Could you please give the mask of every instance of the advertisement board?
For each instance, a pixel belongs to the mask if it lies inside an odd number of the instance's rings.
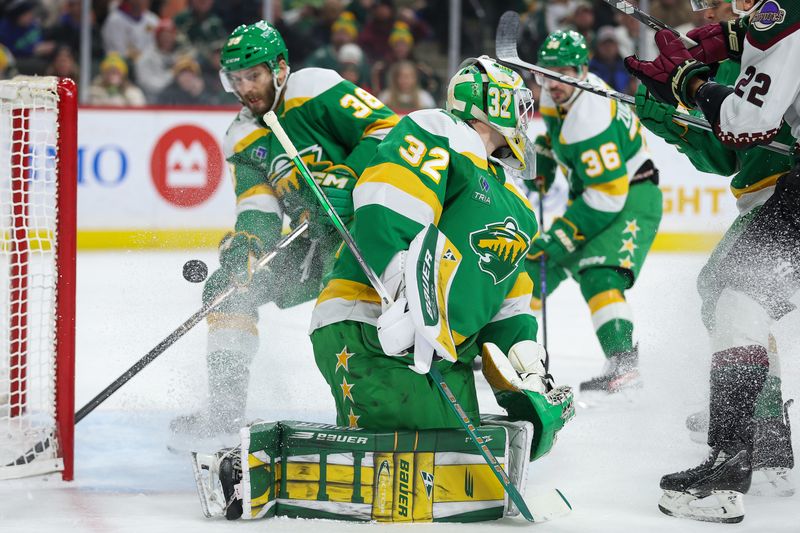
[[[79,113],[79,249],[215,246],[219,239],[235,223],[235,201],[230,173],[222,153],[222,142],[226,129],[235,115],[235,110],[157,109],[102,109],[82,108]],[[654,249],[673,251],[709,251],[736,215],[735,201],[728,187],[729,179],[696,171],[685,157],[653,134],[648,134],[647,142],[660,173],[660,186],[664,194],[664,217]],[[545,208],[548,218],[563,211],[566,201],[566,184],[561,182],[547,198]],[[544,131],[542,119],[536,119],[534,129]]]

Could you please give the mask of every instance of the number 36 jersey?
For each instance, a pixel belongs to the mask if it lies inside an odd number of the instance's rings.
[[[564,168],[569,187],[570,206],[563,217],[576,226],[578,232],[590,239],[601,231],[625,205],[630,184],[640,169],[650,158],[644,139],[640,122],[629,106],[585,91],[580,92],[568,111],[556,105],[546,90],[542,92],[540,110],[546,125],[552,148],[558,163]],[[588,73],[587,81],[597,86],[608,86],[598,76]]]

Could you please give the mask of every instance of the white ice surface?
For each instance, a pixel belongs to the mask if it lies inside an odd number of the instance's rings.
[[[629,298],[636,316],[645,388],[636,397],[582,410],[563,432],[551,454],[530,466],[530,487],[561,487],[575,508],[569,517],[533,526],[537,532],[800,532],[800,496],[779,499],[745,496],[746,521],[736,526],[701,523],[667,517],[657,510],[660,475],[696,465],[706,456],[704,448],[690,441],[684,426],[685,415],[702,407],[707,388],[708,350],[693,282],[705,256],[652,254]],[[205,394],[205,324],[186,335],[76,427],[76,480],[66,484],[57,476],[0,482],[0,532],[118,532],[371,531],[404,528],[439,531],[496,531],[527,527],[523,521],[510,520],[472,525],[433,524],[408,526],[370,525],[287,519],[232,523],[204,519],[198,503],[189,461],[166,450],[167,424],[172,416],[196,408]],[[78,259],[77,407],[84,404],[154,346],[198,308],[201,288],[181,279],[182,263],[193,256],[207,261],[212,269],[217,265],[211,252],[139,252],[131,253],[80,253]],[[294,419],[333,422],[331,397],[315,366],[306,331],[311,303],[284,312],[267,305],[261,315],[262,345],[253,368],[249,400],[251,416],[266,419]],[[602,369],[602,358],[587,311],[575,283],[567,282],[547,301],[552,371],[558,382],[576,386]],[[800,322],[797,311],[783,321],[778,332],[785,398],[800,397]],[[498,412],[488,388],[479,377],[482,410]],[[800,428],[800,408],[791,411],[793,427]],[[800,442],[795,430],[795,450]]]

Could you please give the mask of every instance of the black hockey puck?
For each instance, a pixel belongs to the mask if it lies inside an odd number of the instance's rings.
[[[208,274],[208,267],[202,260],[193,259],[186,262],[183,267],[183,277],[188,281],[194,283],[199,283],[204,281]]]

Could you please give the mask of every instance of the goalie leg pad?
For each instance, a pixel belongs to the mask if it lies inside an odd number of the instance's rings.
[[[242,464],[244,468],[240,490],[245,519],[279,516],[389,522],[470,522],[496,519],[518,512],[511,508],[507,495],[489,466],[460,429],[383,432],[375,432],[315,423],[289,421],[256,424],[242,431]],[[532,427],[530,423],[492,420],[490,425],[481,426],[479,432],[520,490],[524,489]],[[206,515],[219,515],[220,492],[203,504]]]

